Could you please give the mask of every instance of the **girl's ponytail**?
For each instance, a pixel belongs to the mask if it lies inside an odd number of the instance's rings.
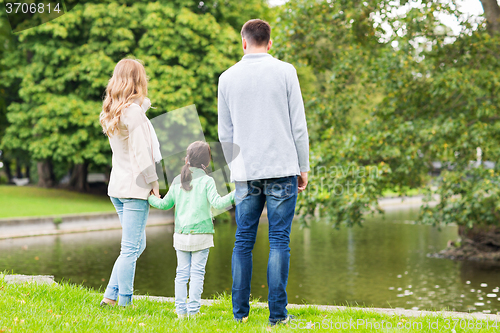
[[[189,169],[189,164],[187,163],[182,167],[181,174],[181,185],[184,190],[189,191],[192,189],[192,185],[190,184],[192,179],[192,175],[190,170]]]
[[[200,141],[196,141],[190,145],[187,149],[187,154],[185,160],[186,164],[182,167],[181,174],[181,187],[185,190],[189,192],[192,188],[191,184],[192,178],[190,167],[200,168],[204,170],[206,174],[209,174],[209,171],[207,167],[210,163],[211,159],[211,153],[210,146],[206,142]]]

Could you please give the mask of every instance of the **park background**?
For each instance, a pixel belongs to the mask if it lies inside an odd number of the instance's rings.
[[[322,277],[336,273],[333,269],[322,271],[336,256],[345,256],[348,266],[342,267],[343,287],[349,284],[353,267],[350,247],[356,238],[360,244],[367,244],[364,265],[365,284],[378,266],[381,282],[389,268],[372,262],[370,255],[380,243],[379,259],[400,251],[402,264],[392,271],[394,280],[406,278],[406,246],[413,243],[420,253],[417,260],[428,274],[449,274],[462,287],[427,296],[440,302],[421,302],[420,308],[482,309],[486,295],[469,288],[468,273],[483,272],[474,282],[479,287],[485,275],[493,283],[500,276],[496,263],[500,257],[500,149],[498,144],[500,137],[500,8],[496,0],[478,0],[471,14],[460,1],[341,1],[291,0],[285,3],[257,0],[243,1],[82,1],[56,20],[13,34],[3,11],[0,17],[0,133],[1,165],[0,186],[0,218],[108,211],[114,210],[100,187],[89,184],[88,174],[110,173],[111,151],[98,121],[104,91],[116,62],[130,55],[143,61],[150,79],[149,96],[155,109],[148,111],[149,118],[195,103],[207,141],[217,141],[217,85],[219,74],[242,58],[240,28],[249,18],[264,18],[272,24],[272,55],[297,67],[309,127],[311,171],[308,190],[299,195],[297,235],[307,241],[306,233],[313,233],[314,252],[303,255],[321,258],[302,269],[311,275],[296,280],[321,284]],[[422,195],[424,199],[423,208],[395,214],[394,220],[420,222],[416,229],[400,229],[380,217],[380,199],[386,196]],[[365,299],[369,289],[330,295],[329,302],[357,301],[380,305],[379,292]],[[488,267],[427,258],[429,252],[437,253],[448,245],[449,251],[441,256],[487,261]],[[230,252],[232,225],[220,226],[222,237],[213,251]],[[424,279],[399,287],[392,282],[379,288],[412,297],[412,287]],[[47,254],[42,270],[63,271],[66,266]],[[58,258],[74,260],[73,249],[65,250],[64,241],[55,247]],[[37,249],[25,256],[33,258],[46,247],[16,240],[18,246]],[[304,299],[321,302],[322,288]],[[13,181],[28,177],[31,185],[15,187]],[[3,258],[6,270],[22,257]],[[226,269],[219,267],[215,280],[227,280]],[[90,286],[98,288],[104,281],[97,272]],[[102,254],[112,250],[94,247],[97,262]],[[450,282],[445,277],[440,282],[430,281],[434,289]],[[169,244],[159,241],[157,251],[167,251]],[[16,22],[17,26],[31,26],[36,15],[27,22]],[[138,287],[147,292],[153,280]],[[76,280],[81,271],[64,276]],[[489,311],[497,311],[498,305],[489,305]],[[463,296],[465,288],[475,296]],[[81,236],[89,245],[91,236]],[[21,267],[32,269],[32,261]],[[460,297],[470,301],[460,305]],[[259,251],[266,254],[264,242]],[[413,307],[403,301],[399,306]],[[387,228],[372,232],[385,224]]]

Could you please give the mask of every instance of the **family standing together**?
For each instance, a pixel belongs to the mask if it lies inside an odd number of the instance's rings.
[[[146,246],[145,229],[150,205],[162,209],[175,208],[174,246],[177,256],[177,265],[175,281],[175,304],[178,317],[195,316],[199,313],[206,265],[210,249],[213,245],[214,226],[211,208],[222,209],[234,204],[237,228],[232,258],[232,300],[234,320],[245,321],[250,311],[249,301],[252,272],[252,252],[262,211],[267,206],[270,251],[267,272],[269,312],[269,321],[271,325],[288,321],[286,289],[290,262],[290,233],[298,193],[306,189],[309,166],[309,142],[304,107],[296,70],[292,65],[276,59],[267,53],[271,47],[271,28],[267,22],[256,19],[244,23],[241,32],[244,55],[241,60],[222,74],[219,79],[218,98],[218,122],[219,140],[223,144],[225,157],[231,172],[231,182],[235,182],[235,191],[221,198],[209,173],[211,154],[208,143],[198,141],[189,145],[180,175],[173,180],[166,195],[161,199],[155,165],[161,158],[155,132],[145,113],[150,105],[147,95],[147,75],[144,67],[138,60],[124,59],[118,63],[108,84],[100,118],[103,130],[109,139],[113,155],[108,194],[117,211],[122,227],[121,252],[114,265],[101,305],[106,306],[115,305],[124,306],[131,305],[136,262]]]

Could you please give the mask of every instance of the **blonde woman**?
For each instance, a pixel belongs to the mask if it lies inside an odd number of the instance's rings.
[[[115,305],[118,298],[118,305],[123,306],[131,304],[132,299],[136,262],[146,246],[146,239],[145,228],[149,211],[149,205],[147,199],[151,191],[159,198],[159,187],[155,170],[152,144],[153,140],[151,129],[148,125],[148,120],[141,105],[148,102],[147,97],[147,77],[144,67],[139,61],[130,59],[122,59],[116,66],[106,89],[106,96],[100,116],[100,121],[104,133],[108,136],[112,152],[112,168],[108,190],[108,194],[118,214],[122,228],[121,252],[114,265],[101,305]]]

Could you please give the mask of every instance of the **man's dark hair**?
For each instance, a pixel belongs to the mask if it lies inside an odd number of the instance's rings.
[[[241,36],[246,39],[248,43],[252,44],[254,46],[266,46],[270,40],[271,32],[271,27],[268,22],[258,19],[253,19],[246,22],[243,26],[241,32]]]

